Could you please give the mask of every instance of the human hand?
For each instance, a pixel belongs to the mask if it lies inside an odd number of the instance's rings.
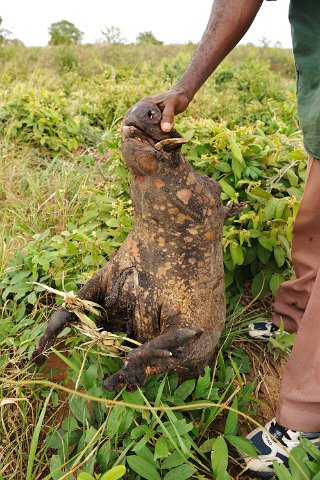
[[[190,102],[185,92],[181,89],[175,88],[173,88],[165,92],[151,96],[146,97],[146,99],[150,100],[159,106],[162,112],[161,128],[163,132],[169,132],[173,129],[174,116],[185,111],[188,106]]]

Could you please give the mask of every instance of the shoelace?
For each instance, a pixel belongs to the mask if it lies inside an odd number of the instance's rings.
[[[286,443],[283,441],[283,437],[284,437],[289,440],[294,440],[293,436],[299,432],[291,430],[290,430],[280,425],[276,422],[271,422],[271,424],[269,430],[270,434],[272,435],[278,440],[286,447],[287,447]],[[320,440],[320,432],[305,432],[300,435],[303,437],[311,440],[319,438]],[[289,431],[290,433],[291,431],[291,437],[290,435]]]
[[[269,430],[270,433],[285,446],[286,446],[285,442],[283,441],[283,437],[287,438],[288,440],[292,440],[291,436],[289,435],[288,430],[287,428],[282,426],[275,422],[271,422],[271,424]]]
[[[274,332],[279,330],[279,327],[278,327],[274,324],[272,322],[270,332],[273,333],[274,333]]]

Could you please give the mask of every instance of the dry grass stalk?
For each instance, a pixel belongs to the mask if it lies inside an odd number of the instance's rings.
[[[67,292],[60,291],[43,284],[36,282],[31,283],[38,286],[49,292],[60,296],[63,298],[64,302],[62,306],[67,310],[74,313],[79,319],[80,323],[74,326],[82,333],[93,340],[95,343],[99,344],[102,348],[106,349],[108,353],[115,355],[120,355],[131,350],[130,347],[121,345],[124,338],[118,335],[106,331],[102,331],[96,327],[95,322],[88,317],[84,312],[87,311],[98,317],[102,308],[99,304],[91,301],[79,298],[73,291]],[[139,346],[139,342],[129,339],[125,339],[133,343]]]

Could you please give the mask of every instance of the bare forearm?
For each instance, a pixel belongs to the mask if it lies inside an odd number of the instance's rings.
[[[262,0],[215,0],[212,9],[208,24],[202,38],[190,63],[186,71],[180,80],[174,88],[183,90],[189,101],[192,99],[195,94],[206,80],[230,51],[234,48],[244,35],[252,23],[262,4]]]
[[[215,0],[212,9],[208,24],[202,38],[188,67],[181,79],[169,90],[160,94],[147,97],[162,108],[162,116],[161,127],[164,132],[169,132],[173,126],[174,116],[185,111],[195,94],[228,53],[234,48],[244,35],[250,26],[261,6],[263,0]]]

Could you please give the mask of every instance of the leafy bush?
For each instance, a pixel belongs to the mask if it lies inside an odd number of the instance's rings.
[[[192,146],[184,146],[187,158],[196,168],[219,182],[222,189],[222,199],[227,202],[247,201],[248,205],[238,219],[230,219],[225,223],[223,242],[226,277],[226,288],[235,285],[241,290],[247,280],[252,280],[252,293],[254,297],[262,297],[271,291],[275,294],[279,284],[287,276],[291,274],[290,257],[290,248],[293,223],[302,193],[306,172],[305,154],[300,146],[292,138],[292,143],[280,143],[284,135],[280,132],[268,136],[249,127],[238,127],[232,131],[209,120],[193,121],[192,129],[187,130],[184,135],[191,140]],[[184,122],[184,126],[190,129],[190,123]]]
[[[17,139],[26,142],[47,148],[54,152],[70,152],[77,149],[80,141],[82,140],[79,120],[66,112],[66,99],[62,92],[51,93],[46,91],[40,91],[38,95],[33,89],[18,95],[6,102],[1,108],[0,117],[2,120],[4,133],[9,140]]]

